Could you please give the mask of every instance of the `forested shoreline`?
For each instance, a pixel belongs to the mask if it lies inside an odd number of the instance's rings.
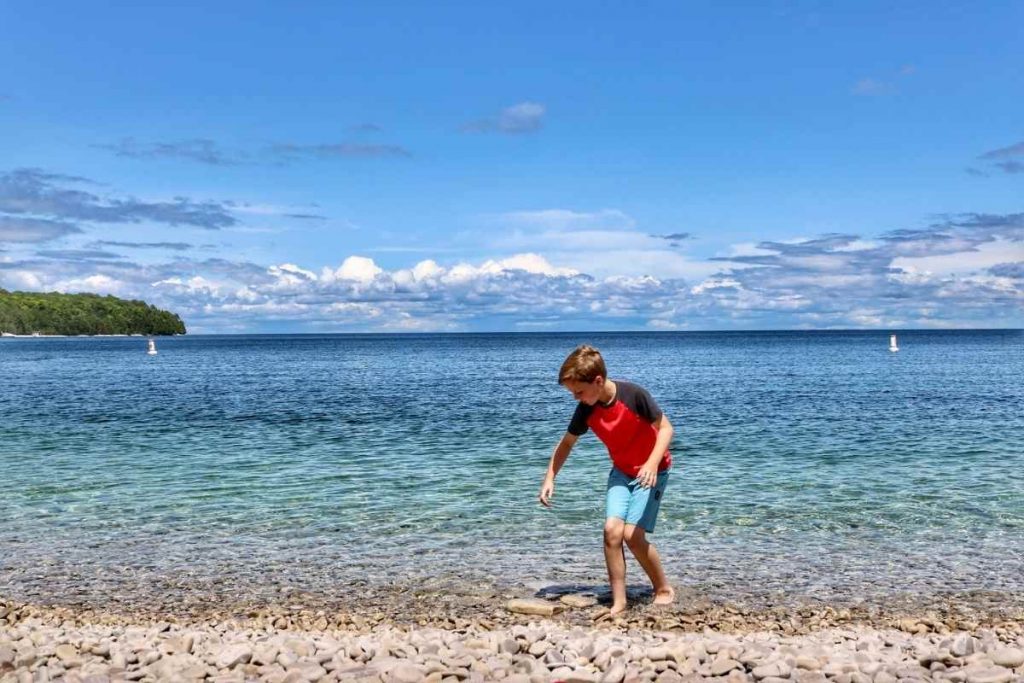
[[[108,295],[23,292],[10,292],[0,288],[0,333],[24,335],[38,334],[47,335],[85,335],[118,334],[170,335],[187,333],[185,326],[179,315],[158,308],[139,300],[127,300]]]

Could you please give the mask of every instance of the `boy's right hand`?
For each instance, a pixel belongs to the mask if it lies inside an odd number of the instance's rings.
[[[538,496],[540,503],[546,507],[552,507],[550,502],[554,492],[554,481],[550,479],[545,479]]]

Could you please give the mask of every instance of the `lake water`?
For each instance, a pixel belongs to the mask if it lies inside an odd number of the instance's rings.
[[[679,585],[728,594],[774,592],[822,598],[968,590],[1024,590],[1024,334],[1020,331],[910,331],[899,333],[901,352],[888,352],[888,332],[852,332],[652,333],[433,335],[205,336],[159,339],[159,356],[146,356],[143,338],[0,339],[0,595],[68,600],[115,591],[178,589],[229,580],[251,588],[282,583],[315,591],[433,579],[537,584],[605,581],[600,539],[607,454],[592,433],[582,438],[558,480],[554,510],[541,509],[535,498],[552,448],[566,428],[575,404],[555,378],[563,357],[581,341],[603,350],[613,376],[646,386],[676,426],[675,469],[654,536],[672,580]],[[631,583],[643,577],[632,563]]]

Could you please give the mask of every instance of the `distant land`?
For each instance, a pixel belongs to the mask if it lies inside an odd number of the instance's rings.
[[[127,300],[108,295],[23,292],[9,292],[0,288],[0,333],[7,335],[102,335],[125,334],[160,335],[186,334],[185,325],[178,315],[155,307],[139,300]]]

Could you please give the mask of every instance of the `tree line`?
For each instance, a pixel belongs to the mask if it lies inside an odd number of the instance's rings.
[[[98,334],[132,334],[155,335],[186,334],[185,325],[178,315],[155,307],[139,300],[127,300],[108,295],[19,292],[10,292],[0,288],[0,333],[25,334],[93,335]]]

